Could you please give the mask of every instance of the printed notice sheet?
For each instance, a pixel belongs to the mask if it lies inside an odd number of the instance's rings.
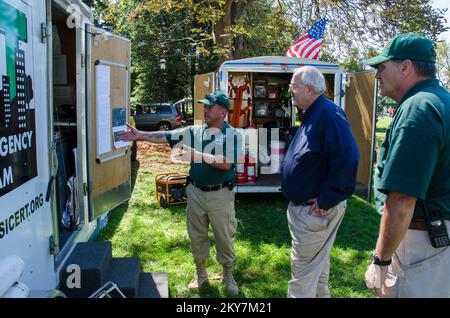
[[[110,95],[110,67],[103,65],[95,65],[96,82],[96,127],[97,157],[112,150],[112,146],[111,142],[112,138],[111,133],[111,118]]]
[[[128,126],[125,125],[121,126],[117,126],[112,128],[114,139],[114,146],[116,149],[119,148],[128,146],[131,143],[128,141],[124,141],[120,140],[118,136],[123,132],[126,132],[128,128],[126,127]]]

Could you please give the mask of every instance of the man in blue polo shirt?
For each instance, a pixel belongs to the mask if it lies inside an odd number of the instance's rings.
[[[436,54],[431,40],[415,34],[409,33],[396,36],[389,42],[381,54],[365,62],[377,69],[376,77],[380,83],[381,95],[390,97],[399,104],[379,152],[375,177],[375,199],[378,210],[382,215],[378,239],[372,261],[365,275],[367,287],[382,297],[450,297],[450,246],[433,246],[430,239],[426,220],[425,207],[434,219],[434,226],[441,228],[441,240],[450,232],[450,93],[440,85],[436,77]]]
[[[235,261],[235,255],[233,240],[236,231],[237,223],[235,215],[233,187],[235,183],[235,176],[234,167],[238,157],[238,151],[241,151],[242,139],[238,131],[224,121],[230,106],[229,98],[218,90],[198,102],[204,105],[204,114],[205,124],[191,126],[167,132],[141,132],[131,126],[129,132],[124,136],[125,140],[143,140],[155,143],[168,143],[174,149],[172,159],[190,162],[189,184],[186,188],[187,199],[186,218],[188,234],[191,240],[191,248],[196,267],[196,272],[188,288],[198,288],[208,281],[208,275],[206,269],[206,261],[210,255],[210,244],[208,234],[208,230],[210,223],[214,234],[217,250],[216,260],[223,266],[223,279],[228,293],[236,297],[239,291],[233,276],[233,269]]]
[[[330,252],[346,209],[346,199],[352,195],[355,187],[359,155],[350,127],[344,112],[323,95],[326,88],[324,77],[315,67],[304,66],[295,72],[291,81],[289,91],[292,95],[293,104],[303,113],[303,121],[288,149],[282,168],[282,192],[289,201],[287,216],[292,239],[291,260],[291,279],[288,285],[288,297],[293,298],[318,297],[331,297],[328,285],[330,262]]]

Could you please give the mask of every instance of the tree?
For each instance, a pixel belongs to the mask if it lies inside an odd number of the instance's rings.
[[[286,13],[285,9],[279,6],[274,6],[272,1],[265,0],[255,1],[255,2],[244,11],[240,18],[235,20],[233,25],[228,28],[229,31],[236,40],[231,47],[231,59],[236,59],[248,57],[268,55],[285,55],[286,50],[292,43],[292,35],[295,31],[295,26]]]
[[[328,17],[328,24],[322,47],[321,60],[342,64],[346,70],[359,70],[363,68],[362,60],[376,54],[392,36],[400,32],[416,32],[434,38],[445,29],[443,25],[443,14],[445,10],[432,8],[430,4],[431,0],[395,0],[379,2],[372,0],[184,0],[84,0],[94,8],[94,18],[97,25],[125,36],[132,41],[132,102],[146,102],[159,99],[162,91],[173,100],[192,94],[192,85],[195,74],[210,72],[216,70],[224,60],[264,55],[284,55],[287,48],[309,29],[311,25],[323,16]],[[160,58],[167,60],[167,74],[162,74],[159,65]]]
[[[93,9],[94,21],[96,26],[101,27],[108,29],[108,25],[103,24],[106,22],[103,16],[105,13],[109,12],[110,6],[110,2],[107,0],[82,0],[82,2],[86,4],[88,6]]]
[[[354,50],[351,50],[350,56],[345,59],[340,65],[345,72],[353,72],[360,71],[364,70],[364,65],[361,59],[358,58],[358,52],[356,49],[352,49]]]
[[[94,3],[103,7],[102,13],[95,16],[99,19],[96,24],[110,29],[129,38],[132,42],[132,102],[145,102],[159,98],[161,90],[165,90],[172,101],[193,93],[191,85],[195,74],[208,72],[216,70],[224,60],[265,54],[269,55],[276,51],[282,54],[290,42],[294,26],[282,10],[274,9],[270,0],[253,0],[249,1],[223,0],[202,1],[194,0],[165,1],[161,0],[118,0],[113,3],[107,0],[102,0],[102,4]],[[167,61],[167,75],[162,79],[159,62],[162,57]]]
[[[438,78],[443,86],[447,88],[448,89],[450,89],[450,46],[448,42],[444,41],[440,42],[438,42],[436,50],[437,50],[437,64]]]
[[[322,17],[326,17],[328,21],[327,30],[324,36],[322,59],[340,61],[351,58],[356,49],[358,61],[368,57],[368,49],[372,49],[373,53],[380,50],[388,40],[397,34],[407,32],[413,32],[425,35],[435,40],[440,33],[446,30],[444,26],[446,9],[436,9],[431,6],[431,0],[394,0],[390,1],[368,0],[278,0],[279,4],[286,8],[286,13],[291,16],[298,29],[295,39],[308,30],[310,26]]]
[[[214,27],[214,35],[215,43],[219,49],[224,49],[223,54],[219,62],[224,62],[226,58],[236,59],[241,57],[241,53],[243,49],[244,43],[243,37],[240,30],[236,28],[238,22],[248,8],[251,7],[255,0],[227,0],[223,2],[222,10],[223,14],[218,13],[222,16]]]

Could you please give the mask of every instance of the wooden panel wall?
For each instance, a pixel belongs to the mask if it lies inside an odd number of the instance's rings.
[[[367,185],[369,181],[369,176],[372,166],[370,159],[373,132],[372,129],[373,123],[374,101],[375,77],[375,72],[365,72],[349,74],[347,80],[350,84],[346,91],[345,110],[355,139],[359,150],[360,158],[357,180],[360,183]]]
[[[196,102],[200,99],[203,99],[206,95],[214,91],[214,74],[212,71],[211,73],[201,74],[195,76],[194,81],[195,85],[194,86],[194,124],[199,124],[203,123],[204,117],[202,104]]]

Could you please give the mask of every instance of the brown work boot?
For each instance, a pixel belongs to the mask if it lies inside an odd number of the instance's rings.
[[[225,284],[226,288],[226,290],[229,294],[233,296],[237,296],[239,292],[239,290],[236,281],[234,280],[233,273],[233,265],[223,265],[223,280]]]
[[[196,264],[196,272],[192,280],[188,286],[189,289],[200,288],[204,283],[208,282],[208,274],[206,270],[206,262],[204,261],[197,261]]]

